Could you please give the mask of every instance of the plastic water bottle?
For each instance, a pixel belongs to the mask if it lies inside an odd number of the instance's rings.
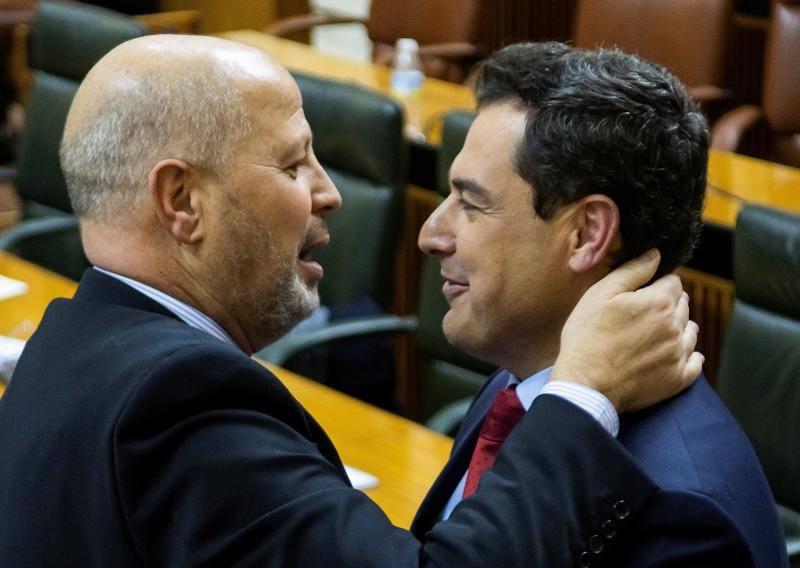
[[[421,88],[424,78],[424,76],[419,56],[419,46],[416,40],[409,38],[401,38],[396,41],[393,63],[393,68],[391,78],[391,87],[393,92],[399,95],[408,95],[417,91]]]

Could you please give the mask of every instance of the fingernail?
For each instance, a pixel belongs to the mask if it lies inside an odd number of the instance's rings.
[[[646,254],[646,259],[649,261],[655,260],[657,258],[658,254],[658,250],[654,248],[655,249],[650,249]]]

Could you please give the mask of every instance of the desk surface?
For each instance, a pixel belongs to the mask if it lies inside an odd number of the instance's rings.
[[[706,199],[706,205],[703,216],[705,221],[731,228],[735,225],[736,216],[744,202],[766,205],[800,214],[800,169],[727,152],[710,151],[708,180],[709,184]]]
[[[253,46],[267,53],[291,70],[341,81],[352,82],[391,96],[401,102],[405,108],[407,129],[413,137],[423,137],[438,142],[441,119],[445,112],[454,108],[473,109],[476,104],[472,91],[465,86],[432,78],[426,78],[420,91],[410,96],[398,97],[391,93],[391,70],[387,67],[365,62],[350,60],[321,53],[309,45],[281,38],[253,30],[238,30],[219,33],[218,36]]]
[[[324,428],[339,451],[344,462],[378,476],[380,483],[379,487],[365,491],[387,514],[396,525],[407,528],[425,494],[448,457],[452,440],[412,422],[376,408],[280,368],[271,368],[275,373]],[[27,282],[30,286],[28,294],[0,301],[0,334],[26,339],[30,336],[40,321],[46,305],[55,297],[72,297],[76,283],[0,251],[0,274]]]

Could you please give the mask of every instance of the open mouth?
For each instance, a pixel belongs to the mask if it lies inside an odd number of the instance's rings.
[[[312,237],[307,239],[298,254],[298,262],[308,279],[316,281],[322,278],[324,272],[322,266],[313,259],[312,252],[316,249],[327,245],[330,239],[329,235],[326,233],[320,236]]]

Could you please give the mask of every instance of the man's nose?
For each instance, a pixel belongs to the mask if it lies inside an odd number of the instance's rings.
[[[444,256],[452,254],[455,250],[455,239],[452,230],[449,217],[449,199],[445,199],[428,218],[421,229],[418,240],[418,246],[426,255],[440,255]]]
[[[323,217],[328,214],[339,208],[342,201],[340,193],[327,173],[317,161],[317,178],[312,196],[313,202],[313,208],[315,213],[320,213]]]

